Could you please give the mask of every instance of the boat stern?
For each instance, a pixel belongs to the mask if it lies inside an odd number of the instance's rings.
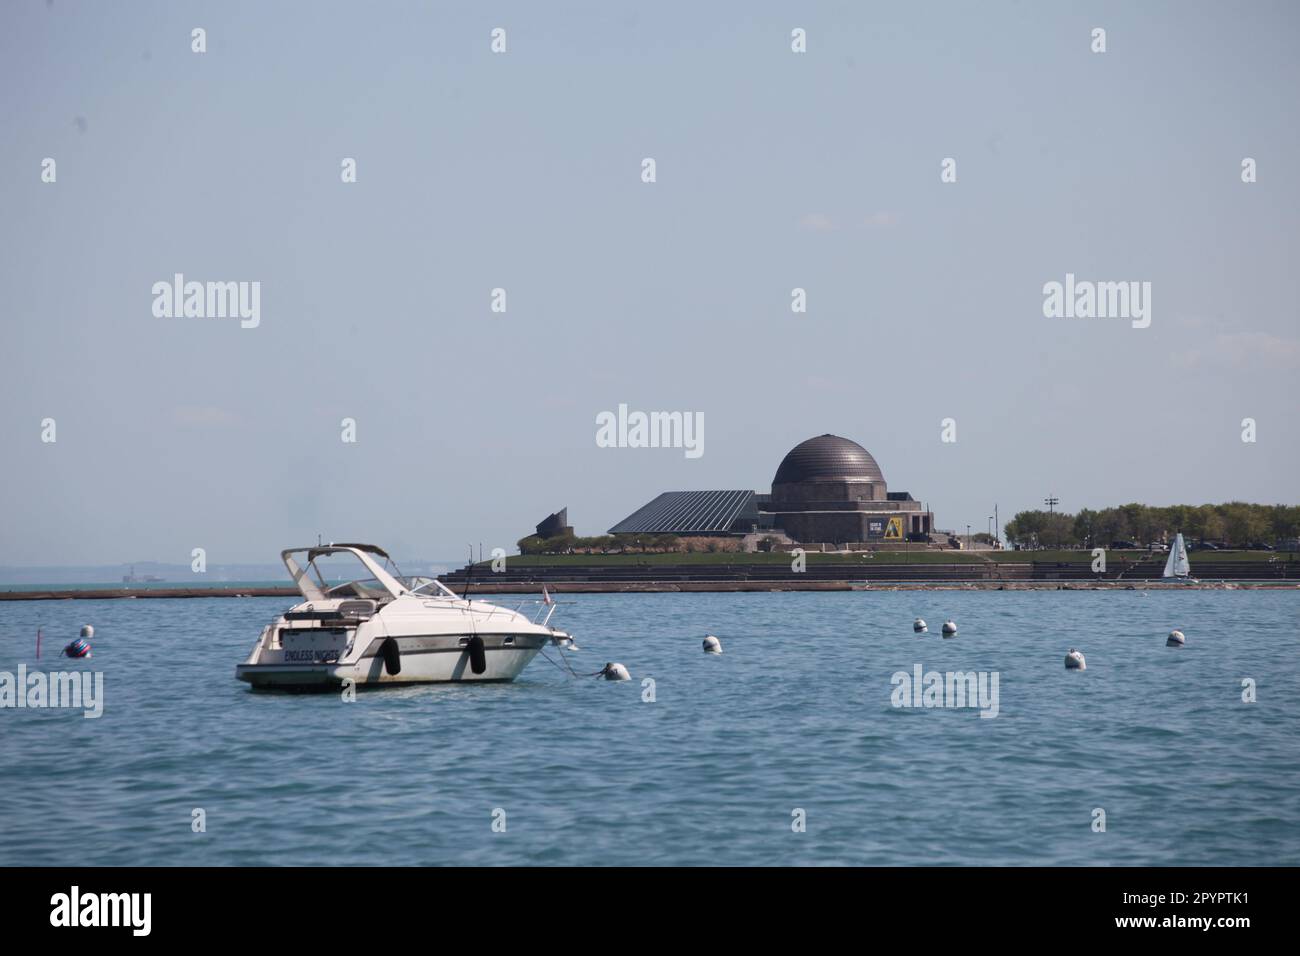
[[[297,690],[329,690],[341,687],[353,669],[350,665],[322,664],[288,664],[247,663],[237,665],[235,673],[236,678],[249,684],[254,688]]]

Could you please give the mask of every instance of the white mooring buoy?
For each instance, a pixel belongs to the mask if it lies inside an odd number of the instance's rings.
[[[947,620],[942,627],[942,633],[945,638],[955,637],[957,633],[957,625],[951,620]]]
[[[1175,629],[1169,633],[1166,644],[1167,647],[1177,647],[1182,648],[1185,644],[1185,635],[1179,630]]]
[[[913,629],[915,633],[924,633],[928,631],[928,626],[924,619],[917,617],[913,623]]]
[[[80,630],[80,637],[88,639],[93,638],[94,634],[94,629],[92,625],[87,624],[82,626]]]
[[[601,673],[605,680],[610,681],[625,681],[630,679],[630,673],[622,663],[612,662],[606,664]]]
[[[1065,668],[1068,669],[1082,670],[1086,669],[1086,659],[1082,653],[1073,648],[1070,648],[1065,658]]]
[[[712,635],[706,635],[703,640],[702,644],[702,648],[705,653],[717,655],[723,653],[719,639]]]

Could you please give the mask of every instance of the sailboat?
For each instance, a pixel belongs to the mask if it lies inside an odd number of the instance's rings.
[[[1179,581],[1196,583],[1195,579],[1190,577],[1190,568],[1185,543],[1181,532],[1178,532],[1170,548],[1169,555],[1162,576],[1167,579],[1172,578]]]

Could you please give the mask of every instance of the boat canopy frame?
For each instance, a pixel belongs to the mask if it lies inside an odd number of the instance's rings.
[[[315,563],[317,558],[337,553],[346,553],[354,555],[370,573],[372,578],[394,599],[411,592],[400,579],[401,573],[392,559],[384,550],[374,545],[351,543],[330,544],[287,549],[281,552],[281,559],[304,598],[309,601],[323,601],[329,599],[328,591],[337,586],[327,585],[319,567]],[[374,556],[378,556],[398,574],[394,575],[376,561]],[[298,563],[296,555],[306,555],[306,567]],[[315,571],[316,581],[311,579],[311,571]]]

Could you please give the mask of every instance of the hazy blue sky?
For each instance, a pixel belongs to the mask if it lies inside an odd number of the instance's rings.
[[[1297,313],[1298,7],[1291,3],[946,4],[126,3],[8,0],[0,6],[0,466],[0,563],[184,562],[201,546],[211,562],[270,561],[280,548],[328,538],[373,540],[400,554],[457,559],[468,541],[509,547],[547,513],[565,505],[580,534],[601,532],[664,489],[767,488],[781,457],[798,441],[828,431],[858,440],[875,454],[891,486],[932,503],[940,527],[984,529],[996,501],[1004,519],[1054,492],[1066,510],[1117,502],[1296,501],[1300,319]],[[261,326],[243,330],[236,319],[155,318],[151,286],[179,272],[194,280],[261,282]],[[1152,322],[1044,318],[1042,285],[1065,277],[1152,282]],[[705,451],[597,448],[595,416],[618,407],[704,413]],[[793,287],[808,289],[808,314],[790,312]],[[508,54],[489,51],[492,28],[507,29]],[[488,310],[493,287],[508,290],[507,314]],[[790,52],[792,28],[808,30],[808,53]],[[358,183],[340,182],[342,158],[358,160]],[[939,182],[942,158],[957,159],[958,182]],[[1241,182],[1242,157],[1258,160],[1258,183]],[[1107,29],[1107,53],[1090,52],[1091,28]],[[207,29],[207,53],[191,53],[191,28]],[[942,418],[957,419],[957,443],[940,442]],[[341,418],[357,420],[357,443],[340,441]],[[1241,442],[1242,418],[1257,419],[1258,442]],[[642,158],[656,159],[658,182],[641,182]],[[57,183],[41,182],[43,158],[57,160]],[[41,442],[43,418],[56,419],[57,442]]]

